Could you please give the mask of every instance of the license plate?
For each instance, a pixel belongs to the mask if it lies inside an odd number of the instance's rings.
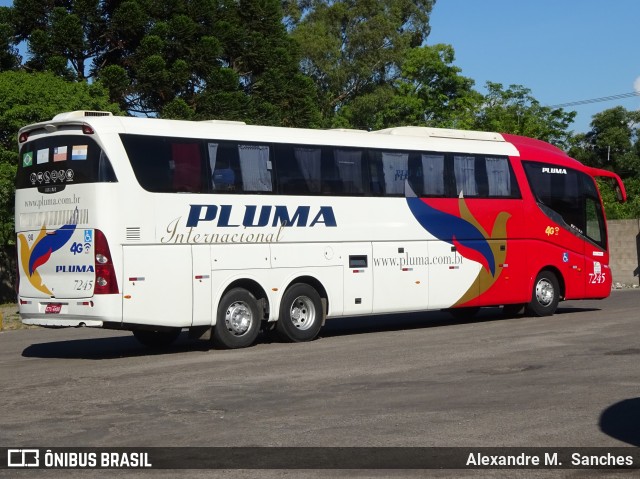
[[[45,314],[58,314],[60,313],[62,308],[62,304],[58,303],[49,303],[45,308]]]

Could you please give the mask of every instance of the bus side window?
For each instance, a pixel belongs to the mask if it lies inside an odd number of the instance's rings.
[[[313,146],[301,146],[281,144],[275,145],[275,166],[279,192],[284,194],[297,195],[315,195],[321,193],[321,148]]]
[[[373,196],[381,196],[385,194],[383,165],[382,160],[382,152],[378,150],[369,150],[368,155],[368,162],[370,182],[370,191]]]
[[[456,195],[462,195],[465,197],[475,197],[479,196],[479,191],[476,179],[476,158],[473,156],[454,155],[454,172],[456,183]]]
[[[215,160],[212,160],[212,149],[214,144],[209,143],[209,160],[212,167],[212,190],[225,193],[236,192],[238,189],[239,168],[238,145],[227,142],[219,142],[215,148]]]
[[[172,179],[172,191],[177,192],[202,192],[202,169],[201,146],[200,142],[195,143],[171,143],[171,158],[170,165],[173,172]]]
[[[409,155],[408,168],[408,178],[410,186],[416,195],[430,197],[445,197],[447,192],[445,186],[446,173],[445,168],[445,155],[425,152],[423,153],[412,153]]]
[[[502,157],[486,157],[484,159],[486,172],[487,186],[487,195],[490,197],[514,197],[513,190],[515,185],[512,184],[513,180],[508,158]]]
[[[385,196],[404,196],[404,186],[406,181],[409,177],[409,154],[405,152],[382,152],[382,168],[384,191]]]
[[[363,151],[358,149],[333,147],[332,150],[334,167],[333,171],[334,177],[329,185],[335,194],[362,195],[364,191],[363,173],[362,164]]]
[[[149,137],[141,135],[132,135],[122,134],[121,138],[138,182],[145,190],[152,192],[171,192],[170,163],[169,165],[170,157],[166,147],[167,143],[163,139],[156,137]]]
[[[273,192],[273,187],[271,169],[270,149],[267,145],[255,145],[239,144],[238,149],[239,161],[241,172],[243,187],[243,191],[248,192]]]

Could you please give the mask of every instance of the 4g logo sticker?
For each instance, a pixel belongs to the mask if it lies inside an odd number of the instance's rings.
[[[560,228],[556,226],[556,227],[551,226],[547,226],[544,231],[547,236],[558,236]]]
[[[91,245],[90,243],[85,243],[83,244],[79,242],[74,242],[71,246],[69,251],[75,255],[83,252],[86,254],[90,253]]]
[[[93,241],[93,230],[84,230],[84,243],[80,242],[74,242],[70,248],[70,252],[74,254],[74,255],[82,253],[84,250],[85,255],[89,253],[91,248],[91,244]]]

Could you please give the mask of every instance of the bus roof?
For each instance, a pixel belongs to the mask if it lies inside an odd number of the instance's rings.
[[[291,143],[314,145],[342,145],[346,147],[361,147],[384,148],[399,150],[425,150],[449,152],[519,156],[518,150],[497,133],[493,133],[418,127],[401,127],[369,132],[362,130],[326,129],[328,130],[249,125],[240,122],[220,121],[190,121],[118,116],[113,116],[107,112],[90,112],[78,111],[59,114],[51,120],[27,126],[20,130],[20,134],[43,129],[50,133],[58,130],[61,125],[89,125],[98,133],[104,132],[138,134],[157,136],[195,138],[213,138],[221,140],[241,140],[254,142]]]

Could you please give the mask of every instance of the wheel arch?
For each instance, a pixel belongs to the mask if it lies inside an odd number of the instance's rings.
[[[560,299],[564,300],[566,293],[566,286],[564,277],[560,270],[556,267],[552,265],[547,265],[538,269],[538,270],[531,278],[530,286],[529,287],[529,291],[532,291],[534,284],[535,280],[540,273],[544,271],[549,271],[553,273],[557,278],[560,290],[559,295]]]

